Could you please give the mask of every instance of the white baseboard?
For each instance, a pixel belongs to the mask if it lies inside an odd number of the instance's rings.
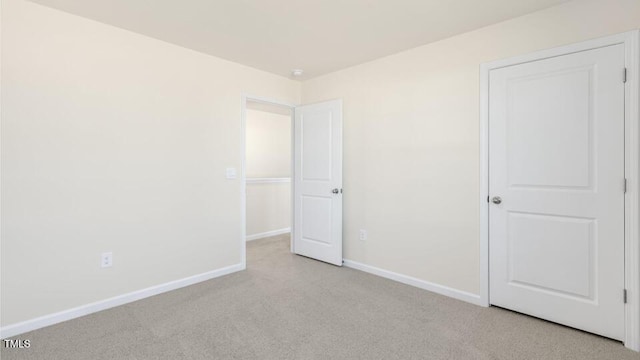
[[[382,269],[350,260],[344,258],[343,263],[344,266],[396,281],[402,283],[446,296],[477,305],[481,305],[480,295],[478,295],[455,289],[401,274]]]
[[[158,285],[88,304],[14,324],[5,326],[0,329],[0,338],[5,339],[20,334],[66,321],[93,313],[129,303],[166,292],[181,288],[235,272],[245,270],[241,263],[230,266]]]
[[[246,236],[246,241],[251,241],[264,238],[283,234],[292,232],[290,227],[266,232]]]

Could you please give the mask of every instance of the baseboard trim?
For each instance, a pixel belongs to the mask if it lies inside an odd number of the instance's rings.
[[[291,232],[291,228],[289,227],[290,228],[286,228],[260,233],[247,236],[246,239],[247,242],[273,236],[289,233]]]
[[[439,294],[477,305],[481,305],[480,295],[478,295],[436,284],[409,276],[393,272],[368,265],[347,259],[343,259],[343,266],[362,271],[385,278],[399,282],[408,285],[416,287]]]
[[[0,328],[0,338],[3,339],[73,319],[104,310],[129,303],[163,293],[205,281],[235,272],[245,270],[241,263],[200,274],[143,289],[77,307],[14,324],[5,326]]]

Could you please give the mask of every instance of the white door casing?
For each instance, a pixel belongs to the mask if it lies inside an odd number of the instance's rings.
[[[314,104],[295,107],[294,138],[294,211],[293,241],[295,253],[336,265],[342,266],[342,100],[335,100]]]
[[[625,287],[624,216],[625,202],[624,187],[625,175],[624,142],[625,90],[621,75],[625,66],[625,49],[623,44],[618,44],[495,69],[489,72],[489,195],[492,201],[489,206],[489,301],[493,304],[619,340],[625,337],[625,310],[622,294]]]

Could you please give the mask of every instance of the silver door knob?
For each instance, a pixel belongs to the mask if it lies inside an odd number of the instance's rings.
[[[502,201],[502,199],[498,196],[492,198],[492,202],[495,204],[500,204]]]
[[[339,193],[339,189],[338,188],[334,188],[332,191],[333,194],[338,194]]]

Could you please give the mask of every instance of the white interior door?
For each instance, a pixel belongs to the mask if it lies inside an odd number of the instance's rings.
[[[301,106],[295,108],[294,175],[294,253],[340,266],[342,265],[342,100],[335,100],[316,104]]]
[[[489,75],[489,181],[490,303],[496,305],[619,340],[624,338],[624,87],[623,81],[624,48],[622,44],[492,70]]]

